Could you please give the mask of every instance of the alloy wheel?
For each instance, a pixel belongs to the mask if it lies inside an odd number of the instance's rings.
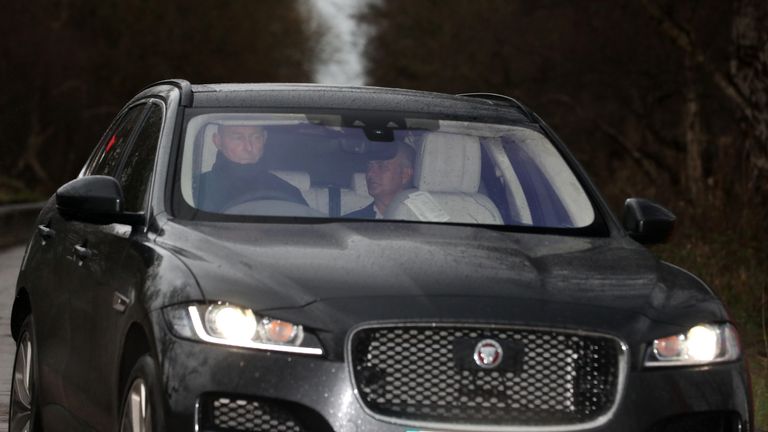
[[[132,383],[124,402],[122,419],[121,424],[121,432],[148,432],[152,431],[152,420],[151,405],[149,401],[148,389],[143,378],[136,378]]]
[[[23,332],[17,345],[16,356],[14,366],[10,406],[9,425],[10,432],[30,432],[32,423],[32,407],[34,383],[33,366],[33,347],[31,338],[29,332]]]

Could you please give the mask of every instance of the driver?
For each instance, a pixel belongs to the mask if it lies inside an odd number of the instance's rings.
[[[199,200],[199,208],[208,211],[223,211],[242,202],[248,201],[250,196],[254,199],[277,199],[307,205],[299,189],[268,171],[261,161],[268,132],[259,126],[247,125],[219,125],[217,132],[213,134],[213,141],[218,151],[212,169],[200,175],[198,182]]]

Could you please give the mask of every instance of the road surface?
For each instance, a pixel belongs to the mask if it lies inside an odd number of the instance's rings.
[[[11,383],[11,375],[15,350],[15,345],[10,335],[10,320],[11,310],[17,276],[24,252],[24,245],[0,250],[0,432],[7,432],[8,414],[8,405]]]

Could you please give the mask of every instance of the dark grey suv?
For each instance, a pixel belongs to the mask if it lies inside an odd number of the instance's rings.
[[[641,243],[664,242],[673,227],[674,215],[651,201],[629,198],[620,224],[562,143],[536,115],[511,98],[486,94],[447,95],[394,89],[262,84],[194,85],[180,80],[155,83],[133,98],[117,116],[76,179],[61,187],[40,214],[19,275],[11,326],[17,345],[10,413],[10,430],[233,431],[662,431],[734,432],[752,430],[749,382],[735,329],[720,301],[702,281],[682,269],[656,259]]]

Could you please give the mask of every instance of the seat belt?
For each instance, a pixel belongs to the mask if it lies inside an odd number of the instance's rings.
[[[336,186],[329,186],[328,190],[329,194],[329,217],[341,217],[341,197],[340,188]]]

